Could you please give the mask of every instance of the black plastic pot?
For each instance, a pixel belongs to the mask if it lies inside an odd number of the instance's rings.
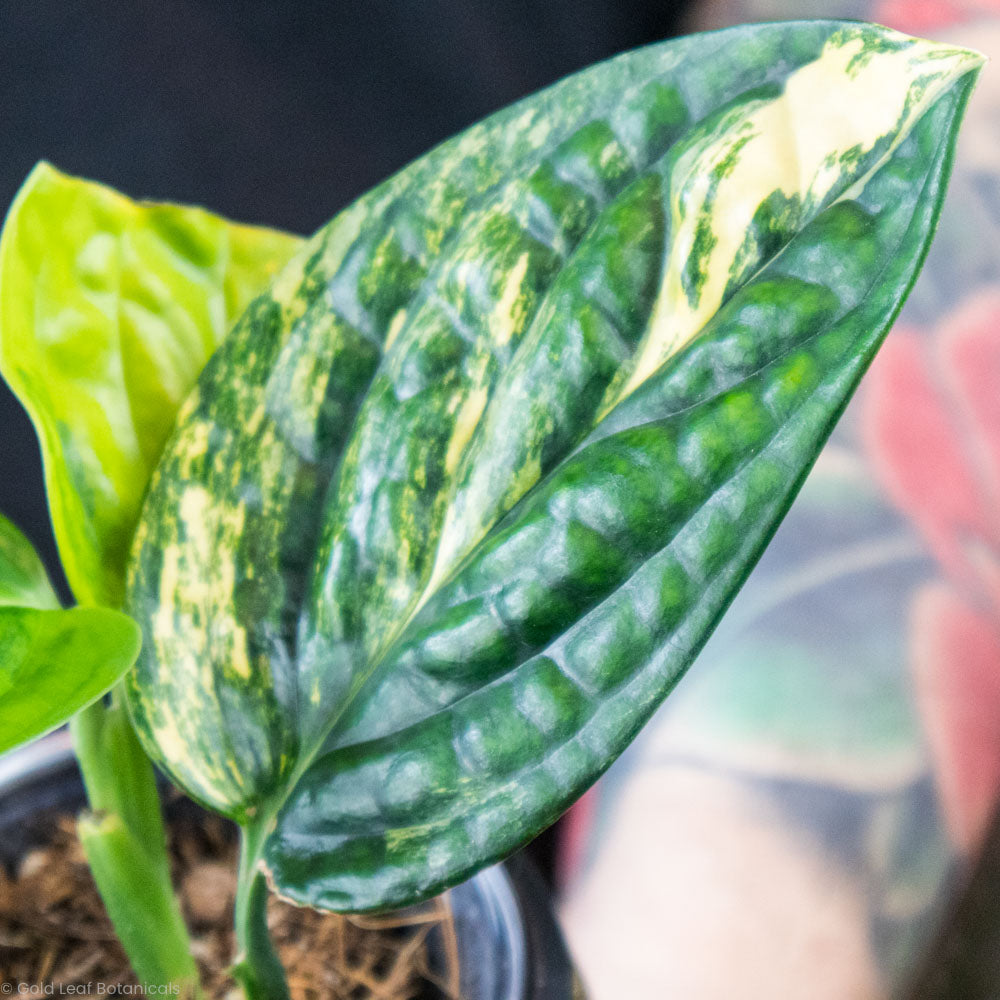
[[[527,859],[517,857],[487,870],[447,894],[456,925],[464,1000],[569,1000],[573,995],[573,975],[567,952],[553,914],[547,888]],[[40,818],[49,811],[77,812],[84,804],[84,791],[67,733],[61,732],[0,759],[0,863],[10,867],[45,835]]]

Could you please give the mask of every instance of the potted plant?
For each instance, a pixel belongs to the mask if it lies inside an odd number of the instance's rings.
[[[241,827],[233,973],[250,998],[288,995],[265,923],[268,892],[319,910],[366,912],[423,901],[514,851],[555,819],[621,752],[692,661],[765,546],[912,286],[937,220],[960,116],[982,59],[870,25],[827,21],[756,25],[662,43],[584,71],[473,126],[362,197],[305,243],[178,206],[142,205],[41,166],[16,199],[0,245],[0,365],[39,428],[56,537],[79,610],[56,608],[25,542],[9,530],[8,690],[1,710],[11,745],[70,717],[91,807],[81,836],[110,914],[142,978],[196,989],[183,926],[171,893],[149,755],[188,795]]]

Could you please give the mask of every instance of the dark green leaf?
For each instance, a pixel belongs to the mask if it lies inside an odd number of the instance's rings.
[[[969,52],[915,41],[877,27],[827,22],[754,26],[657,45],[577,75],[443,145],[339,215],[246,314],[208,365],[154,476],[135,546],[128,603],[145,630],[144,653],[129,683],[132,710],[148,747],[192,794],[255,829],[274,886],[297,901],[338,909],[384,908],[427,896],[516,848],[559,814],[625,747],[693,659],[767,543],[911,286],[935,225],[959,119],[980,60]]]

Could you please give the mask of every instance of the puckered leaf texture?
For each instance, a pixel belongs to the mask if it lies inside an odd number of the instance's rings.
[[[693,659],[769,540],[911,286],[935,226],[962,109],[981,61],[976,55],[865,25],[815,22],[752,26],[667,42],[592,68],[501,112],[426,155],[334,218],[248,309],[204,369],[154,476],[132,553],[128,607],[144,627],[144,651],[128,682],[132,712],[148,748],[195,797],[259,831],[260,861],[281,894],[315,906],[356,911],[404,904],[435,893],[525,843],[593,782],[635,735]]]

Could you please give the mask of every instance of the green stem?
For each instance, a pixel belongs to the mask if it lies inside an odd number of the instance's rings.
[[[258,864],[263,840],[263,823],[241,828],[241,847],[235,910],[236,959],[230,971],[242,986],[247,1000],[288,1000],[289,993],[284,970],[272,944],[267,924],[268,887]]]
[[[191,953],[190,941],[171,882],[164,827],[153,769],[136,736],[119,692],[116,688],[109,706],[99,702],[80,712],[70,725],[90,807],[78,820],[79,837],[105,907],[135,971],[143,985],[161,990],[172,984],[183,999],[200,996],[197,969]]]

